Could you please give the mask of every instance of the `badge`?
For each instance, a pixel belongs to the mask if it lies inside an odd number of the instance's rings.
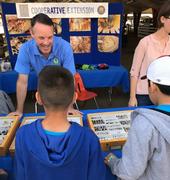
[[[53,62],[55,65],[59,65],[59,61],[58,58],[55,57],[53,60]]]

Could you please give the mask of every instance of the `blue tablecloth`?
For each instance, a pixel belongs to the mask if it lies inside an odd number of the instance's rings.
[[[8,155],[9,156],[1,157],[0,158],[0,168],[2,168],[6,169],[9,172],[10,178],[8,179],[13,180],[13,159]],[[85,110],[81,111],[83,112],[83,122],[84,126],[87,126],[87,114],[91,113],[104,112],[109,112],[114,111],[134,109],[133,107],[131,108],[126,107],[124,108],[117,108],[103,109],[89,110]],[[106,180],[115,180],[117,179],[116,176],[113,176],[109,168],[107,168]],[[118,150],[113,150],[115,154],[119,157],[121,157],[121,151],[120,149]],[[29,116],[40,115],[44,115],[44,113],[40,113],[38,114],[24,114],[24,117]],[[103,152],[103,156],[107,156],[105,155],[109,153],[107,152]]]
[[[1,72],[0,75],[0,89],[6,92],[7,93],[15,93],[16,91],[16,84],[18,76],[18,73],[14,71],[10,71],[6,72]],[[35,72],[33,70],[31,73],[30,71],[28,82],[28,89],[29,91],[34,90],[36,90],[37,86],[37,76]]]
[[[112,87],[121,86],[124,92],[128,92],[129,90],[129,80],[128,71],[122,66],[110,66],[109,69],[105,70],[86,70],[88,71],[82,70],[78,70],[83,80],[84,84],[86,88],[108,87]],[[7,72],[1,72],[0,75],[0,89],[5,91],[7,93],[15,93],[16,91],[16,83],[18,75],[18,73],[14,71],[11,71]],[[28,83],[28,89],[29,91],[34,90],[36,90],[37,86],[37,77],[35,72],[33,71],[31,72],[30,73]]]
[[[129,77],[127,69],[122,66],[109,66],[109,69],[105,70],[97,70],[99,69],[93,70],[78,70],[79,74],[80,73],[86,88],[103,87],[112,87],[121,86],[124,92],[128,92],[129,90]]]

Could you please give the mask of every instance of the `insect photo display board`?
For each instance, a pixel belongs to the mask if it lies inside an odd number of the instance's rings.
[[[5,156],[7,154],[9,147],[11,144],[15,135],[15,133],[20,123],[19,120],[19,118],[15,116],[1,116],[0,119],[0,156]]]
[[[123,7],[122,3],[109,3],[108,10],[108,18],[51,18],[54,23],[54,31],[56,36],[60,36],[71,44],[74,54],[75,64],[95,64],[106,63],[110,65],[114,65],[119,66],[120,62],[122,38],[122,21]],[[2,11],[2,17],[4,26],[4,30],[6,35],[10,59],[13,68],[16,61],[20,46],[25,42],[31,38],[29,30],[30,28],[30,19],[21,19],[17,18],[16,8],[15,3],[1,3]],[[43,3],[47,5],[48,7],[48,3]]]
[[[33,122],[37,120],[38,119],[42,119],[46,116],[27,116],[29,117],[24,117],[22,122],[20,126],[21,126],[32,123]],[[83,117],[79,116],[70,115],[67,117],[70,122],[75,122],[82,126],[83,126],[83,123],[82,118]],[[11,155],[14,155],[15,151],[15,137],[9,149]]]
[[[87,115],[88,121],[88,123],[90,127],[95,133],[98,137],[100,141],[101,146],[104,151],[106,151],[112,148],[114,148],[114,146],[122,146],[125,142],[127,138],[128,131],[130,127],[130,116],[132,111],[130,110],[126,111],[121,111],[109,112],[97,113],[89,114]]]

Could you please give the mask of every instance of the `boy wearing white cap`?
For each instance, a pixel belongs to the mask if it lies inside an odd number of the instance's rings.
[[[142,108],[136,109],[132,114],[131,119],[132,119],[127,141],[124,146],[122,152],[122,157],[123,158],[119,159],[111,153],[105,158],[105,162],[111,169],[112,173],[119,177],[120,179],[133,180],[170,180],[170,56],[165,56],[157,59],[150,64],[146,76],[148,80],[148,84],[149,96],[151,100],[156,106],[152,109]]]

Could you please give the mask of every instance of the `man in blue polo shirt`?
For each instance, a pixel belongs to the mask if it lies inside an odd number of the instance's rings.
[[[17,82],[17,88],[16,92],[17,98],[17,107],[16,112],[13,112],[13,115],[22,115],[24,107],[24,103],[26,98],[28,81],[28,76],[30,72],[31,69],[34,69],[37,74],[38,75],[41,70],[47,65],[57,65],[62,66],[66,68],[74,75],[76,71],[75,68],[74,59],[72,49],[69,43],[61,38],[59,37],[55,37],[54,34],[53,22],[52,21],[47,15],[40,13],[32,18],[31,23],[31,28],[30,32],[33,39],[30,40],[23,44],[20,49],[15,67],[15,69],[19,74]]]

